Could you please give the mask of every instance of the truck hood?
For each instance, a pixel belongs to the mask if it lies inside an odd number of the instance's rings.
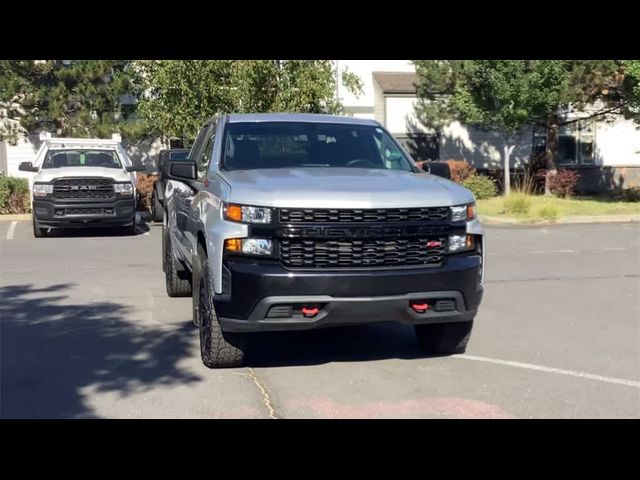
[[[59,178],[68,177],[105,177],[114,179],[114,181],[118,182],[133,181],[132,175],[122,169],[98,167],[69,167],[46,169],[41,169],[34,178],[34,182],[50,182]]]
[[[217,173],[231,186],[229,202],[259,206],[302,208],[397,208],[443,206],[457,205],[474,201],[473,194],[467,189],[451,181],[430,174],[385,170],[373,170],[354,168],[297,168],[293,169],[265,169],[234,171],[221,171]]]

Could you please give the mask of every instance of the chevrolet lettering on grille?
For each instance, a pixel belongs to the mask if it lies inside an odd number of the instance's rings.
[[[390,238],[420,236],[435,234],[440,234],[446,230],[447,226],[427,226],[416,225],[412,226],[392,227],[357,226],[351,227],[327,227],[323,226],[311,227],[291,227],[282,229],[281,236],[287,238]]]

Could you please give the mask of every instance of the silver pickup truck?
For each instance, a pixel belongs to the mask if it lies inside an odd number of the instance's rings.
[[[186,161],[167,162],[163,230],[163,266],[168,296],[193,296],[193,322],[199,327],[202,362],[209,368],[240,366],[257,331],[306,329],[387,321],[414,325],[420,347],[431,354],[464,353],[483,293],[484,257],[483,230],[477,218],[473,193],[455,183],[420,170],[394,138],[376,121],[335,116],[304,114],[242,114],[212,118],[202,127]]]

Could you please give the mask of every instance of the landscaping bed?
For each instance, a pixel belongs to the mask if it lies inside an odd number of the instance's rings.
[[[620,215],[621,216],[640,215],[640,202],[620,201],[605,199],[576,197],[572,198],[562,198],[553,196],[514,194],[507,197],[496,197],[478,201],[478,213],[483,216],[499,219],[528,222],[559,221],[566,218],[583,216],[588,217]]]

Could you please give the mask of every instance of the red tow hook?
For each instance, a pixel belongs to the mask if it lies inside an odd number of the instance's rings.
[[[411,305],[412,309],[418,313],[424,313],[431,307],[426,303],[411,303]]]
[[[319,311],[320,310],[316,307],[311,308],[307,307],[302,307],[301,312],[302,310],[302,314],[306,317],[313,317],[317,315]]]

